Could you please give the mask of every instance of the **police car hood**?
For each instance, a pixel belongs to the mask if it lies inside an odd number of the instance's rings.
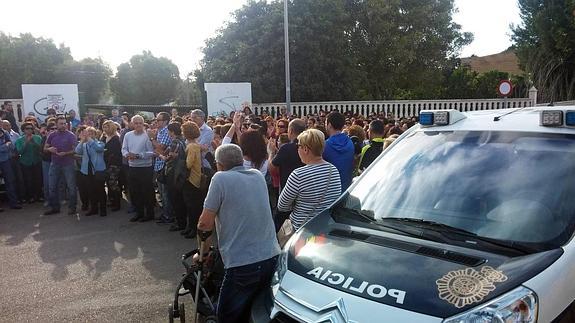
[[[445,318],[467,310],[505,293],[517,287],[546,268],[563,254],[562,248],[519,257],[509,257],[497,254],[427,241],[383,232],[377,232],[335,223],[326,211],[311,221],[290,240],[288,259],[288,270],[313,281],[369,300],[428,315]]]

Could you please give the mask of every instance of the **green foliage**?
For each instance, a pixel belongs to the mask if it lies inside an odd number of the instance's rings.
[[[179,105],[202,105],[202,99],[203,93],[197,84],[197,80],[193,78],[193,74],[190,74],[186,79],[181,82],[179,86],[178,91],[176,102]]]
[[[176,99],[178,87],[180,83],[179,72],[178,67],[168,59],[163,57],[158,58],[152,55],[151,51],[145,51],[140,55],[133,55],[129,62],[119,65],[116,76],[111,80],[110,85],[111,89],[115,96],[117,102],[121,104],[163,104],[168,103]]]
[[[86,103],[99,103],[99,100],[108,87],[108,82],[112,74],[111,69],[100,59],[87,58],[80,61],[68,61],[56,67],[55,76],[55,80],[57,83],[68,84],[78,84],[78,88],[80,92],[84,92]]]
[[[453,0],[420,1],[416,0],[292,0],[289,4],[289,18],[292,101],[299,101],[413,98],[436,98],[442,96],[445,77],[445,70],[453,66],[455,57],[462,46],[470,42],[473,36],[460,32],[460,26],[452,22]],[[200,71],[196,71],[200,87],[203,82],[251,82],[254,102],[272,102],[284,100],[283,17],[283,0],[268,1],[252,1],[236,12],[232,20],[214,37],[207,40]]]
[[[29,34],[22,34],[18,37],[12,37],[0,32],[0,92],[3,98],[22,98],[21,87],[22,84],[31,84],[36,83],[40,84],[55,83],[55,73],[59,65],[72,60],[69,49],[61,44],[58,48],[51,40],[42,38],[36,38]]]
[[[86,103],[96,103],[108,85],[108,80],[112,73],[109,67],[99,59],[86,58],[78,62],[73,60],[69,48],[62,45],[56,47],[52,40],[34,37],[30,34],[22,34],[18,37],[9,36],[0,32],[0,94],[6,98],[22,98],[21,84],[53,84],[57,83],[78,84],[79,92],[85,92]]]
[[[516,51],[522,65],[530,75],[543,99],[554,101],[571,100],[575,98],[575,1],[571,0],[558,1],[554,0],[519,0],[519,4],[522,21],[521,26],[515,26],[513,30],[513,38],[516,47]]]
[[[479,99],[498,98],[497,87],[501,80],[510,80],[514,87],[513,92],[510,97],[518,98],[527,97],[528,93],[529,83],[525,76],[521,76],[509,75],[508,73],[499,71],[491,71],[480,74],[469,69],[463,66],[459,66],[447,75],[444,92],[441,98],[452,99]]]

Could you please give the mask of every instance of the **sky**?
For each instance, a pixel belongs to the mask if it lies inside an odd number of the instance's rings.
[[[74,59],[79,60],[86,57],[100,57],[115,70],[118,65],[129,60],[131,56],[148,49],[155,55],[169,58],[178,66],[182,77],[198,67],[198,63],[202,57],[201,49],[206,39],[212,37],[231,17],[231,13],[245,4],[248,0],[100,0],[96,1],[78,0],[19,0],[2,2],[3,15],[0,21],[0,31],[15,36],[21,33],[31,33],[36,37],[52,38],[57,44],[63,43],[70,48]],[[509,24],[520,22],[517,0],[454,0],[458,10],[453,19],[462,26],[462,30],[474,33],[475,41],[462,50],[461,56],[465,57],[474,54],[480,56],[497,53],[511,46]]]

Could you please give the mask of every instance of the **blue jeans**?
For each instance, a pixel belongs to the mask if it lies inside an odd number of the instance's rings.
[[[6,193],[7,193],[10,206],[12,207],[18,205],[17,189],[16,188],[14,176],[16,176],[12,167],[12,161],[9,159],[0,163],[0,170],[4,179]]]
[[[75,209],[77,201],[76,200],[76,174],[75,165],[71,165],[63,166],[51,163],[49,171],[49,188],[50,194],[49,203],[50,207],[54,210],[60,210],[59,189],[59,183],[62,177],[65,181],[69,197],[68,201],[68,205],[70,209]]]
[[[265,288],[269,288],[271,278],[276,267],[278,255],[269,259],[252,264],[236,267],[226,269],[220,292],[217,308],[217,312],[218,322],[248,322],[250,309],[253,301],[256,295]]]
[[[42,167],[43,187],[44,198],[48,203],[49,199],[49,171],[51,163],[50,161],[42,161]]]
[[[167,185],[159,182],[157,182],[158,190],[159,193],[162,200],[162,217],[168,220],[174,218],[173,213],[172,204],[168,193],[168,189]],[[156,173],[156,179],[157,177],[157,171]]]

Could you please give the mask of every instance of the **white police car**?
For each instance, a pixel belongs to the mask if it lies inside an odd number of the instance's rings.
[[[575,322],[575,244],[573,237],[575,226],[575,107],[545,107],[461,113],[455,110],[421,111],[419,125],[409,130],[387,149],[335,204],[313,219],[293,236],[284,249],[270,291],[259,296],[252,309],[252,322],[515,322]]]

